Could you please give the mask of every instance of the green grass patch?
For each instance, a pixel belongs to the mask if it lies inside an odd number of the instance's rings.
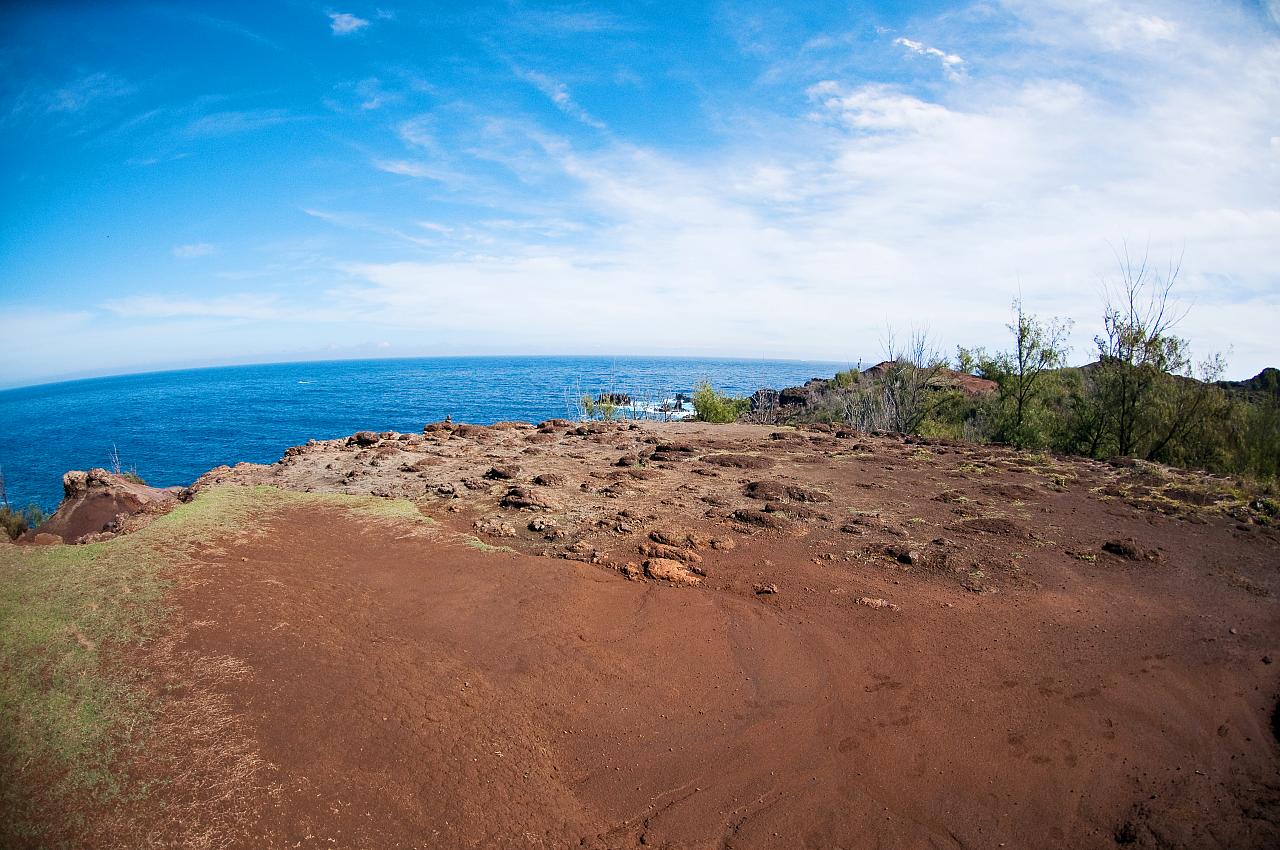
[[[494,545],[487,543],[473,535],[467,535],[463,538],[463,542],[469,547],[482,552],[492,553],[501,552],[516,552],[516,550],[507,546]]]
[[[40,809],[67,800],[64,810],[86,812],[121,803],[142,790],[129,788],[122,768],[146,743],[153,707],[134,653],[160,634],[168,610],[165,601],[171,571],[220,541],[253,533],[264,517],[290,506],[326,506],[371,519],[431,524],[411,501],[335,494],[293,493],[270,487],[223,486],[209,489],[134,534],[88,545],[0,547],[0,772],[0,846],[31,843],[41,825]],[[81,824],[65,823],[67,834],[77,834]]]

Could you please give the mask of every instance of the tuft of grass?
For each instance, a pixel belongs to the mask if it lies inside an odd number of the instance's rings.
[[[463,542],[469,547],[479,551],[488,553],[505,552],[515,552],[516,550],[510,547],[494,545],[488,543],[473,535],[467,535],[463,538]]]

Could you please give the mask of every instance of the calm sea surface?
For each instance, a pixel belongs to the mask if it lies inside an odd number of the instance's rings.
[[[759,387],[787,387],[850,365],[818,362],[665,358],[505,358],[442,358],[301,363],[200,369],[93,379],[0,391],[0,461],[10,500],[15,506],[36,502],[51,510],[60,500],[63,471],[109,465],[113,444],[125,469],[133,468],[153,486],[187,485],[211,467],[243,461],[272,462],[290,445],[347,435],[359,429],[417,431],[426,423],[452,415],[455,420],[486,424],[508,419],[533,421],[569,415],[568,400],[586,392],[614,391],[659,400],[690,391],[701,379],[733,394],[749,394]]]

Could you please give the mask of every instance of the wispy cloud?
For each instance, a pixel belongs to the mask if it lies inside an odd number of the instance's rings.
[[[573,99],[566,84],[555,80],[539,71],[516,68],[515,72],[518,77],[533,85],[553,102],[561,111],[588,126],[598,129],[606,129],[606,125],[591,115]]]
[[[941,64],[945,75],[952,80],[958,80],[963,74],[965,62],[959,55],[948,53],[942,50],[905,37],[900,37],[894,40],[894,44],[901,46],[914,53],[919,55],[937,58]]]
[[[35,119],[56,115],[71,119],[106,102],[127,97],[135,93],[137,89],[132,83],[113,73],[104,70],[78,76],[66,82],[52,85],[43,81],[31,80],[17,92],[9,111],[10,119],[22,116]]]
[[[401,96],[393,92],[389,92],[384,89],[380,80],[376,77],[371,77],[360,80],[355,86],[355,92],[360,99],[360,109],[365,110],[375,110],[400,100]]]
[[[450,176],[447,171],[432,166],[426,163],[416,161],[375,159],[372,164],[380,171],[398,175],[419,178],[428,178],[438,180],[444,180]]]
[[[215,112],[200,117],[188,123],[182,131],[182,135],[190,139],[206,137],[226,136],[257,131],[298,119],[284,109],[255,109],[253,110],[234,110]]]
[[[569,35],[587,33],[613,32],[630,29],[629,25],[616,16],[599,11],[589,10],[557,9],[524,9],[513,19],[524,27],[541,32],[552,32]]]
[[[247,294],[238,294],[223,297],[209,298],[179,298],[155,296],[140,296],[109,300],[103,304],[103,308],[120,317],[151,320],[160,319],[192,318],[246,319],[255,320],[288,319],[294,314],[291,307],[282,307],[277,298],[271,296]]]
[[[331,29],[334,35],[340,36],[355,33],[369,25],[369,21],[349,13],[329,13]]]
[[[211,255],[216,252],[217,246],[211,243],[193,243],[189,244],[175,245],[172,249],[173,256],[180,259],[192,259]]]

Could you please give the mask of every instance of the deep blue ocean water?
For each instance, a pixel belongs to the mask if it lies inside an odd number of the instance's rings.
[[[662,400],[691,389],[704,378],[723,391],[746,395],[761,387],[784,388],[850,365],[818,362],[624,357],[494,357],[314,362],[198,369],[91,379],[0,391],[0,463],[11,504],[20,506],[35,502],[50,510],[61,500],[61,476],[66,470],[109,466],[113,444],[125,469],[133,468],[154,486],[186,485],[213,466],[243,461],[274,462],[288,446],[314,439],[331,439],[362,430],[417,432],[426,423],[452,415],[455,420],[486,424],[503,420],[537,421],[569,414],[567,401],[585,392],[613,391]]]

